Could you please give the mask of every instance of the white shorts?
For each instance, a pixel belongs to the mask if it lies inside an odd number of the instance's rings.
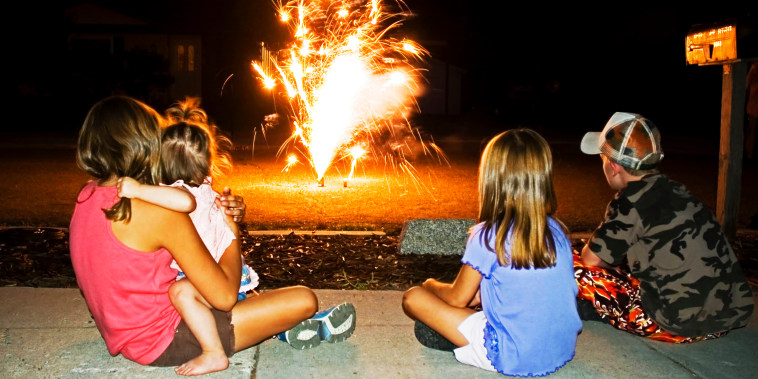
[[[457,360],[462,363],[477,367],[491,371],[497,371],[487,357],[487,351],[484,345],[484,330],[487,321],[484,313],[480,311],[473,314],[468,317],[459,325],[457,329],[466,339],[470,344],[457,348],[453,351]]]

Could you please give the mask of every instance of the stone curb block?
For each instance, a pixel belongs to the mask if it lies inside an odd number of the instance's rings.
[[[399,250],[400,254],[425,254],[448,255],[462,255],[464,251],[467,240],[469,228],[475,224],[477,220],[471,219],[416,219],[405,222],[399,238]]]

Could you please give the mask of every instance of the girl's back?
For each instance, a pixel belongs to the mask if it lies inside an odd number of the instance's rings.
[[[552,156],[547,142],[537,133],[528,129],[517,129],[504,132],[490,140],[483,152],[479,170],[479,223],[472,228],[458,275],[453,283],[442,283],[432,278],[404,293],[403,305],[406,313],[437,331],[457,347],[454,351],[456,359],[463,363],[508,375],[525,376],[542,376],[555,371],[573,358],[578,334],[583,326],[577,313],[576,300],[578,288],[574,279],[572,250],[563,225],[553,217],[557,204],[552,177]],[[475,307],[481,304],[481,312]]]
[[[485,346],[488,351],[488,357],[495,367],[501,368],[502,372],[513,375],[543,375],[556,370],[573,358],[577,336],[582,327],[576,308],[577,287],[574,280],[571,245],[558,222],[549,217],[548,223],[553,236],[556,255],[556,266],[545,268],[527,268],[515,269],[510,265],[504,266],[499,263],[497,255],[486,247],[482,230],[483,224],[478,224],[473,228],[462,262],[477,269],[483,276],[480,286],[481,301],[488,323],[485,333]],[[489,246],[494,246],[495,233],[490,235]],[[509,237],[506,241],[506,252],[510,252]]]

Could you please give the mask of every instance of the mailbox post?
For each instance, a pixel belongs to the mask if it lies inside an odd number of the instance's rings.
[[[741,193],[741,183],[743,148],[743,134],[746,82],[746,62],[736,62],[723,65],[722,86],[720,147],[719,148],[719,165],[716,215],[727,235],[732,239],[736,234],[736,227],[739,210],[739,204]]]
[[[685,39],[686,64],[711,65],[722,65],[722,88],[720,134],[719,163],[716,215],[727,236],[731,238],[735,237],[740,200],[742,164],[747,61],[739,58],[737,52],[738,42],[738,34],[741,30],[741,25],[734,19],[706,26],[697,26],[692,28]]]

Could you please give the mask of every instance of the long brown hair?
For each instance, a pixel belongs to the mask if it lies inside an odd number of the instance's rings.
[[[521,128],[504,132],[491,139],[482,155],[479,171],[479,221],[484,223],[483,232],[480,237],[484,239],[486,247],[497,254],[499,263],[505,267],[510,262],[505,250],[506,239],[511,231],[510,263],[515,268],[541,268],[554,266],[556,261],[554,243],[547,219],[554,214],[558,206],[553,186],[552,155],[548,144],[540,135],[531,129]],[[494,231],[496,235],[494,251],[489,244],[490,236]],[[565,227],[559,223],[565,232]]]
[[[207,176],[216,179],[226,173],[232,166],[230,153],[231,142],[228,138],[220,134],[215,124],[209,122],[207,115],[200,107],[200,99],[187,96],[184,101],[177,103],[167,110],[167,119],[171,125],[165,128],[162,139],[161,162],[163,179],[165,183],[172,183],[181,179],[187,184],[193,186],[199,186]]]
[[[156,184],[160,182],[160,160],[161,116],[149,106],[133,98],[122,96],[111,96],[96,103],[87,114],[79,134],[76,158],[77,166],[101,182],[116,177],[130,177],[144,184]],[[122,198],[109,209],[104,209],[107,218],[114,221],[130,221],[131,209],[130,199]]]

